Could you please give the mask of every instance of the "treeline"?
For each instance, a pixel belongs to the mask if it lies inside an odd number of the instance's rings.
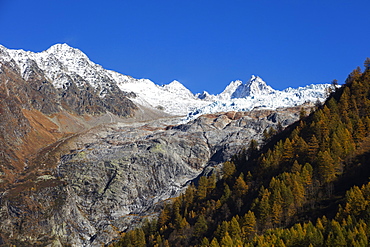
[[[351,73],[343,86],[334,90],[326,102],[308,115],[302,110],[300,121],[282,131],[270,129],[264,133],[266,142],[260,149],[256,142],[252,141],[249,146],[224,165],[222,178],[216,178],[216,173],[209,177],[201,177],[197,186],[191,185],[184,194],[174,199],[166,205],[157,220],[145,223],[142,227],[123,234],[121,239],[113,246],[368,246],[370,234],[370,67],[370,59],[366,59],[364,73],[359,67]]]

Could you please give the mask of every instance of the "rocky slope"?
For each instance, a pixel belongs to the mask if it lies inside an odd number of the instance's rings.
[[[114,81],[103,73],[105,70],[100,66],[95,64],[89,60],[87,56],[77,49],[72,48],[64,44],[59,44],[53,46],[46,51],[39,53],[28,52],[21,50],[10,50],[0,45],[0,61],[2,70],[11,70],[16,77],[15,81],[32,87],[28,90],[29,94],[25,101],[29,101],[33,107],[45,114],[52,114],[64,109],[77,114],[100,114],[109,111],[114,114],[120,116],[132,116],[135,106],[126,96],[134,96],[120,90]],[[16,92],[7,89],[8,93],[14,97]]]
[[[221,95],[214,95],[212,100],[198,98],[177,81],[164,86],[159,86],[148,80],[139,80],[105,69],[89,60],[87,56],[80,51],[64,44],[53,46],[44,52],[36,53],[19,50],[10,50],[0,46],[0,217],[0,245],[32,246],[100,246],[114,240],[122,231],[155,214],[165,200],[177,195],[194,179],[202,173],[215,169],[237,151],[247,146],[252,138],[261,141],[262,133],[266,128],[277,126],[279,122],[285,126],[298,119],[300,107],[275,109],[281,105],[275,103],[271,109],[256,108],[256,104],[265,108],[264,100],[282,96],[287,106],[294,106],[322,94],[325,87],[321,86],[283,93],[273,90],[258,77],[254,77],[246,84],[239,82],[231,83]],[[240,110],[229,106],[236,106],[234,99],[251,105],[246,112],[213,113],[219,111]],[[182,119],[164,113],[181,114],[201,108],[182,124],[178,125]],[[216,100],[225,98],[228,103]],[[196,119],[201,114],[206,114]]]
[[[0,45],[0,112],[1,116],[0,127],[0,181],[11,184],[16,178],[17,174],[28,167],[27,160],[39,149],[69,135],[85,130],[102,123],[109,123],[118,118],[131,118],[136,115],[144,116],[144,118],[161,117],[171,114],[189,116],[182,122],[188,122],[203,114],[225,111],[248,111],[258,107],[273,109],[280,107],[294,106],[318,99],[325,100],[327,85],[318,85],[297,89],[290,89],[283,92],[274,90],[260,78],[253,76],[246,85],[239,81],[233,82],[220,94],[202,98],[193,94],[177,80],[167,85],[159,86],[146,79],[137,79],[108,70],[93,62],[82,52],[65,44],[57,44],[44,51],[37,53],[21,50],[8,49]]]
[[[93,128],[89,131],[72,136],[42,150],[28,163],[37,168],[22,172],[22,178],[15,183],[1,194],[0,209],[0,217],[2,221],[0,228],[0,243],[5,244],[51,246],[98,246],[111,242],[121,231],[154,214],[163,201],[179,194],[191,180],[195,178],[207,168],[212,170],[238,150],[248,145],[252,138],[260,140],[264,129],[277,126],[279,122],[286,125],[298,119],[300,107],[276,110],[260,110],[249,112],[230,112],[203,116],[187,124],[175,125],[179,119],[173,118],[147,122],[125,123],[114,123]]]
[[[138,108],[134,103],[127,98],[128,94],[122,91],[114,84],[105,90],[104,98],[100,96],[101,91],[93,87],[87,80],[74,73],[64,73],[63,69],[53,77],[51,77],[52,70],[47,70],[37,63],[32,53],[22,52],[17,53],[0,46],[0,114],[1,118],[0,125],[0,179],[4,188],[4,183],[12,183],[16,178],[17,174],[28,168],[27,159],[39,149],[69,135],[76,133],[102,123],[110,122],[113,115],[123,118],[133,117]],[[65,81],[62,87],[57,87],[54,80],[56,77]],[[53,61],[60,66],[62,66],[55,57]]]

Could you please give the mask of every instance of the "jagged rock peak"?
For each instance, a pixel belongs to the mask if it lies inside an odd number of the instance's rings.
[[[273,89],[264,82],[263,79],[258,76],[252,75],[248,82],[245,84],[241,81],[240,80],[232,81],[218,97],[222,100],[229,100],[235,98],[244,98],[249,96],[260,95],[264,95],[269,94],[274,92],[275,90]]]
[[[269,94],[276,91],[269,86],[268,86],[264,80],[258,76],[252,75],[250,79],[246,85],[246,93],[248,94],[243,97],[247,96],[256,95]]]
[[[221,94],[218,95],[218,97],[222,100],[227,100],[231,99],[232,96],[239,87],[243,85],[243,82],[239,80],[235,80],[237,81],[232,81],[224,90]]]
[[[273,90],[271,87],[267,86],[267,85],[260,77],[252,75],[250,79],[246,84],[242,84],[238,87],[236,89],[232,95],[231,94],[231,98],[244,98],[250,96],[259,95],[263,95],[271,93]]]

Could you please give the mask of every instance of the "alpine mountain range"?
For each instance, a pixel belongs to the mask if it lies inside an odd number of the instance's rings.
[[[276,90],[267,85],[259,76],[252,75],[247,84],[239,80],[233,81],[219,94],[213,95],[206,92],[194,94],[182,84],[176,80],[168,84],[160,86],[148,79],[136,79],[111,70],[107,70],[91,61],[83,52],[66,44],[56,44],[45,51],[37,53],[21,50],[11,50],[0,45],[0,61],[14,63],[23,78],[27,80],[30,75],[32,66],[37,66],[37,69],[43,71],[47,80],[57,89],[66,90],[74,83],[80,88],[88,86],[96,89],[99,97],[103,98],[114,88],[118,88],[136,104],[159,109],[171,115],[188,116],[184,121],[189,121],[203,114],[232,111],[249,111],[256,108],[276,109],[280,107],[291,107],[311,102],[324,101],[327,96],[330,84],[312,84],[304,87],[294,88],[288,88],[282,91]]]
[[[177,196],[202,174],[218,173],[224,163],[254,140],[262,144],[265,140],[264,132],[283,128],[293,123],[312,109],[317,101],[324,102],[332,88],[331,84],[319,84],[279,91],[269,87],[259,76],[252,76],[246,84],[239,80],[231,82],[221,94],[213,95],[206,92],[194,94],[178,81],[163,85],[158,85],[148,79],[137,79],[106,69],[90,60],[83,52],[66,44],[56,44],[45,51],[37,53],[0,47],[0,220],[0,246],[101,246],[114,242],[125,230],[135,228],[143,219],[156,217],[168,199]]]

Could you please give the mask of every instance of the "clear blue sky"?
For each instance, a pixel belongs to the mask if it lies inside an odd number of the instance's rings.
[[[274,88],[281,89],[291,86],[295,87],[312,83],[330,82],[336,78],[341,84],[350,72],[358,66],[362,66],[366,57],[370,57],[370,0],[364,0],[227,0],[181,0],[126,0],[122,1],[68,0],[0,0],[0,44],[10,48],[21,48],[25,50],[42,51],[56,43],[66,43],[83,51],[95,62],[106,68],[138,78],[148,78],[159,84],[164,84],[177,79],[195,93],[206,90],[212,93],[220,93],[230,81],[238,79],[247,81],[252,74],[259,75]]]

